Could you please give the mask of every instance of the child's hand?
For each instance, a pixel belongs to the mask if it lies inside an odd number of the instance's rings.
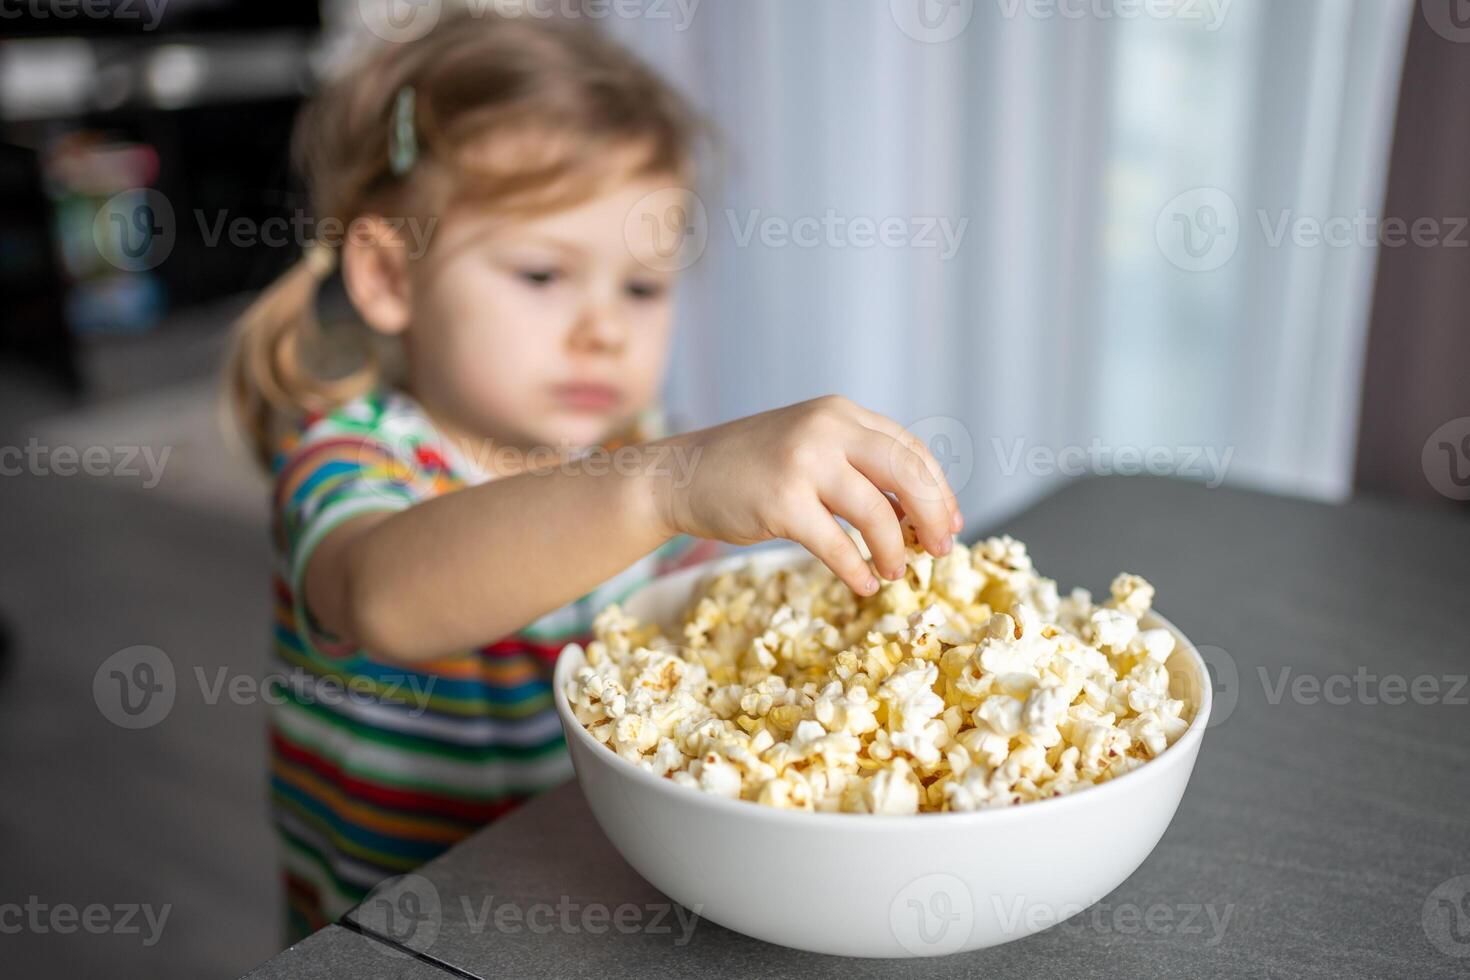
[[[897,510],[885,491],[893,493],[917,534],[919,543],[935,556],[947,553],[964,520],[940,466],[924,444],[893,421],[837,396],[827,396],[668,440],[691,462],[689,477],[678,482],[664,476],[659,495],[665,520],[670,531],[745,545],[782,536],[802,544],[859,594],[875,593],[879,585],[856,545],[833,517],[838,514],[861,532],[880,574],[894,580],[905,568],[905,544]]]

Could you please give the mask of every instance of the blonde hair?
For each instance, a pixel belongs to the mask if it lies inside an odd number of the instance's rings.
[[[678,95],[634,55],[585,24],[539,18],[460,14],[414,42],[380,44],[316,97],[299,116],[292,148],[320,228],[346,229],[365,215],[432,215],[460,202],[479,202],[504,214],[535,215],[574,205],[635,176],[667,177],[682,187],[692,179],[694,143],[701,125]],[[279,436],[309,413],[323,412],[392,379],[367,327],[355,325],[357,351],[349,370],[326,370],[324,354],[336,346],[315,315],[316,296],[335,265],[334,244],[317,242],[241,315],[226,370],[225,399],[257,460],[269,469]],[[395,104],[407,87],[412,89],[415,162],[400,177],[389,158]]]

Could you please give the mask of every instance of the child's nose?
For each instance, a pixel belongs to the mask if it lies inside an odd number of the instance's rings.
[[[585,352],[615,354],[620,352],[625,345],[627,334],[625,326],[614,312],[601,307],[585,310],[571,333],[570,344],[573,349]]]

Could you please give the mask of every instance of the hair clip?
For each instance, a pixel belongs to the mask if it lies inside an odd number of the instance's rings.
[[[395,99],[390,121],[388,153],[390,169],[395,176],[402,177],[414,167],[419,151],[415,128],[415,92],[412,86],[404,86],[399,90]]]

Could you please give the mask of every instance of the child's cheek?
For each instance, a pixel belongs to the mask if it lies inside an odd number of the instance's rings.
[[[465,308],[440,306],[431,319],[416,325],[410,341],[410,353],[416,389],[468,427],[501,438],[523,432],[528,402],[535,387],[535,362],[527,363],[525,344],[510,336],[498,337],[494,322]]]
[[[459,357],[450,369],[456,377],[460,395],[487,424],[487,431],[505,430],[526,431],[535,420],[539,402],[538,393],[545,370],[538,357],[530,357],[525,342],[510,341],[502,344],[481,345]]]

